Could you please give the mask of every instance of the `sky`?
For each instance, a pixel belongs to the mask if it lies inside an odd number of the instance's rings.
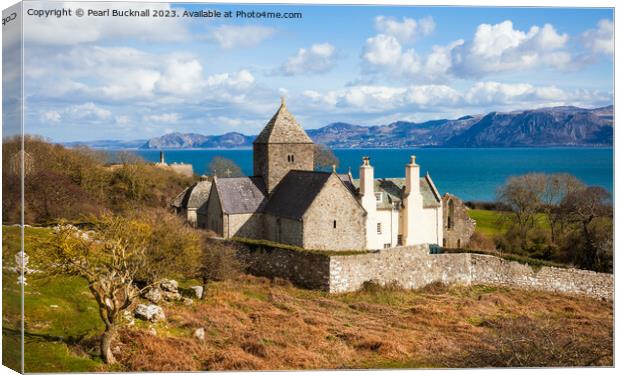
[[[315,128],[339,121],[363,125],[385,124],[399,120],[416,122],[490,112],[568,105],[592,108],[613,104],[613,13],[611,9],[561,8],[520,8],[282,5],[151,4],[145,3],[69,3],[27,2],[25,9],[79,8],[90,9],[152,9],[184,11],[211,10],[236,11],[301,12],[301,19],[212,18],[50,17],[24,16],[24,53],[25,127],[27,133],[40,134],[54,141],[84,141],[104,139],[146,139],[172,132],[221,134],[232,131],[256,135],[279,107],[281,95],[285,97],[288,108],[305,128]]]

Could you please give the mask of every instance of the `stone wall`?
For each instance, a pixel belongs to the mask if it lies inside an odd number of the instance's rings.
[[[306,170],[310,171],[314,170],[314,144],[310,143],[275,143],[271,144],[254,144],[254,175],[261,176],[265,179],[267,190],[270,193],[273,189],[290,170]]]
[[[262,276],[285,278],[302,287],[324,290],[334,293],[358,291],[366,281],[373,281],[383,285],[393,283],[409,289],[418,289],[435,282],[463,285],[485,284],[587,296],[600,299],[614,300],[614,278],[612,274],[608,274],[576,269],[552,267],[533,267],[493,256],[467,253],[429,254],[428,245],[390,248],[363,254],[343,255],[324,255],[284,249],[260,247],[251,247],[243,245],[242,257],[251,263],[250,272]]]
[[[545,266],[535,269],[530,266],[488,255],[470,254],[471,283],[498,285],[572,294],[578,294],[592,296],[598,298],[613,299],[613,275],[609,274],[577,269],[552,267]]]
[[[457,283],[467,284],[469,280],[469,267],[468,254],[447,254],[429,255],[428,245],[415,245],[416,246],[390,248],[368,254],[337,256],[332,256],[330,263],[330,292],[338,293],[359,290],[366,281],[372,281],[382,284],[396,283],[401,286],[410,289],[416,289],[435,282],[440,282],[448,284]]]
[[[461,248],[467,246],[475,230],[476,221],[470,218],[467,212],[468,209],[460,198],[447,193],[442,197],[443,213],[443,247],[452,248]]]
[[[329,256],[306,252],[283,249],[257,245],[238,244],[237,247],[239,256],[248,266],[248,271],[253,274],[260,276],[284,278],[301,287],[328,291],[330,278],[329,274],[330,270],[330,260]]]
[[[330,264],[330,292],[347,292],[357,290],[367,281],[372,280],[381,284],[396,283],[406,288],[417,289],[434,282],[465,285],[482,284],[494,285],[589,296],[601,299],[613,299],[613,275],[584,270],[543,266],[534,268],[528,265],[506,260],[493,256],[467,253],[445,254],[429,254],[427,246],[421,246],[393,248],[370,254],[347,256],[332,256]]]
[[[334,250],[357,250],[366,248],[366,234],[365,211],[348,189],[342,182],[337,175],[332,174],[303,216],[303,247],[309,249]]]

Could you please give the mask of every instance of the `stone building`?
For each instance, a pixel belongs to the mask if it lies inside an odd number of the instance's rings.
[[[174,212],[179,215],[184,216],[190,225],[197,226],[198,218],[198,209],[206,204],[210,194],[213,177],[209,176],[202,176],[200,181],[193,184],[185,189],[172,200],[171,205]]]
[[[314,171],[314,144],[287,108],[283,100],[281,106],[254,141],[254,177],[213,178],[207,201],[196,210],[198,226],[212,231],[225,238],[238,237],[267,240],[312,249],[339,250],[373,249],[426,243],[441,244],[443,240],[443,214],[441,198],[429,174],[420,179],[420,169],[413,156],[405,168],[405,178],[385,179],[374,179],[374,170],[368,157],[363,159],[359,179],[353,179],[351,174],[337,174],[335,169],[331,172]]]
[[[443,211],[443,233],[444,231],[443,247],[452,248],[459,248],[466,247],[469,243],[471,237],[475,231],[476,221],[470,218],[467,212],[468,209],[462,200],[451,194],[447,193],[442,197]]]

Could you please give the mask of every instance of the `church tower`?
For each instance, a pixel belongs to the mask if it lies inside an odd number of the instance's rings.
[[[270,193],[286,174],[291,170],[314,170],[314,144],[310,138],[288,110],[284,98],[282,98],[281,106],[255,140],[253,144],[253,169],[254,175],[263,177],[268,194]]]

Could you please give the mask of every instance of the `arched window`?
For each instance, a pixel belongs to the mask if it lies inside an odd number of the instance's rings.
[[[449,200],[448,203],[448,212],[447,225],[447,229],[452,229],[454,224],[454,204],[452,200]]]
[[[335,219],[333,222],[333,228],[336,229],[337,227],[337,222]]]
[[[293,163],[294,161],[294,155],[290,154],[288,155],[287,156],[287,160],[289,163]]]

